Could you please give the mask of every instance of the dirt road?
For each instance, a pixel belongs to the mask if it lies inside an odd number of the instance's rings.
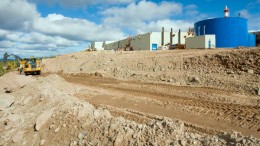
[[[110,108],[112,113],[116,116],[122,116],[128,119],[138,122],[144,122],[155,115],[179,119],[188,123],[198,125],[196,129],[194,126],[191,130],[198,130],[203,133],[208,132],[233,131],[237,131],[241,132],[245,135],[252,135],[259,138],[260,136],[260,110],[259,106],[254,106],[254,102],[258,100],[253,97],[244,96],[215,88],[186,86],[176,86],[168,84],[146,83],[135,81],[120,81],[115,79],[85,75],[76,75],[72,76],[63,76],[67,81],[81,85],[86,86],[99,93],[96,95],[90,95],[78,92],[77,97],[85,100],[97,106],[104,106]],[[115,107],[123,110],[120,113],[117,109],[113,113]],[[198,127],[208,127],[204,129],[199,129]]]

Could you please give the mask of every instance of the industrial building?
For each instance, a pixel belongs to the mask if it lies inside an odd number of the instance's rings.
[[[100,42],[92,42],[90,48],[93,50],[100,51],[104,50],[105,46],[108,44],[115,42],[116,41],[104,41]]]
[[[252,32],[250,33],[256,35],[256,46],[260,46],[260,31],[254,31],[256,32]]]
[[[229,9],[226,7],[224,10],[225,17],[219,18],[208,19],[197,22],[194,25],[194,29],[195,35],[194,39],[190,39],[190,38],[186,40],[186,44],[188,44],[187,48],[197,48],[194,46],[208,46],[208,47],[205,48],[212,48],[208,45],[205,45],[205,40],[199,39],[201,35],[205,35],[205,37],[208,35],[215,35],[215,47],[218,48],[229,48],[242,47],[240,46],[247,47],[255,47],[256,45],[255,40],[256,42],[256,38],[254,34],[249,34],[248,32],[248,28],[247,19],[239,17],[229,17]],[[198,37],[197,42],[193,40]],[[209,39],[206,43],[210,43]],[[211,44],[212,46],[212,41]]]
[[[90,49],[91,48],[93,50],[98,50],[96,51],[103,50],[104,50],[103,43],[104,42],[92,42],[91,45]]]
[[[105,45],[105,50],[116,50],[129,47],[130,49],[135,50],[150,50],[169,49],[165,46],[169,46],[175,44],[185,44],[185,38],[189,36],[190,35],[186,32],[182,32],[178,33],[174,32],[164,32],[164,28],[162,32],[151,32],[139,35],[132,37],[127,38],[119,41],[108,44]]]
[[[201,36],[193,37],[186,38],[186,48],[196,48],[194,49],[200,48],[204,49],[205,48],[215,48],[216,44],[216,40],[215,35],[199,35]]]
[[[163,50],[179,48],[225,48],[248,47],[254,47],[259,44],[259,32],[254,33],[248,33],[248,24],[247,19],[239,17],[229,17],[229,10],[227,6],[224,10],[224,17],[208,19],[196,22],[193,29],[191,29],[187,32],[173,32],[172,28],[170,32],[165,32],[163,27],[162,32],[151,32],[134,36],[135,37],[129,37],[125,39],[111,42],[107,41],[103,42],[93,42],[91,45],[91,49],[100,50],[123,50],[127,51],[148,50]],[[257,43],[256,40],[256,35],[257,37]]]

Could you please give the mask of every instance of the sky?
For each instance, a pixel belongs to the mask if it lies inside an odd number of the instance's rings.
[[[85,50],[89,46],[92,41],[114,41],[122,39],[126,37],[153,31],[161,31],[161,27],[165,27],[166,31],[172,28],[176,32],[179,28],[183,31],[187,31],[189,27],[193,27],[194,23],[201,20],[218,17],[224,17],[223,10],[226,5],[230,8],[230,16],[237,17],[240,12],[241,17],[248,18],[248,30],[260,30],[260,0],[169,0],[165,1],[153,0],[0,0],[0,58],[6,52],[24,57],[29,57],[33,56],[38,57],[57,55]]]

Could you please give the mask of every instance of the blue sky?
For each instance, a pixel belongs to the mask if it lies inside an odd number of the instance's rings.
[[[43,0],[0,0],[0,56],[7,52],[19,55],[22,57],[39,56],[47,56],[68,53],[83,50],[87,48],[91,41],[119,40],[128,36],[154,31],[160,31],[163,25],[168,31],[172,27],[176,32],[179,28],[185,31],[197,21],[209,18],[218,17],[223,17],[223,10],[226,5],[230,8],[230,16],[235,17],[240,13],[242,17],[248,18],[249,30],[260,30],[260,0],[170,0],[166,1],[152,0]]]

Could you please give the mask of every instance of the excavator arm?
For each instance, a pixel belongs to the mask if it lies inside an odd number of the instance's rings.
[[[10,55],[6,52],[3,57],[3,65],[6,69],[7,67],[7,61],[8,57],[12,57],[11,56],[15,57],[15,59],[19,61],[22,59],[18,56],[13,54],[10,54]]]
[[[3,66],[6,67],[7,65],[7,59],[10,55],[7,53],[5,53],[3,57]]]

